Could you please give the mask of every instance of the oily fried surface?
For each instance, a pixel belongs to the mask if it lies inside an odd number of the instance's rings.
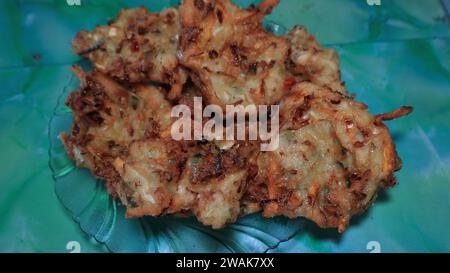
[[[247,178],[247,171],[245,167],[246,158],[239,154],[236,148],[226,151],[221,151],[211,143],[205,146],[180,146],[175,143],[164,142],[156,139],[151,141],[141,141],[133,143],[130,148],[129,152],[126,156],[117,158],[114,163],[115,168],[120,174],[123,180],[119,187],[118,194],[123,204],[127,205],[127,217],[137,217],[147,215],[157,216],[167,214],[192,212],[203,224],[210,225],[214,228],[221,228],[227,223],[233,223],[240,214],[240,200],[244,192]]]
[[[78,166],[90,169],[95,176],[106,180],[110,193],[118,198],[127,208],[127,217],[153,216],[178,213],[193,213],[201,222],[214,228],[221,228],[227,223],[235,222],[240,213],[240,200],[246,189],[248,159],[252,158],[253,148],[245,145],[234,145],[223,150],[213,143],[203,142],[199,143],[188,141],[173,141],[170,136],[170,126],[173,122],[170,117],[171,105],[165,98],[161,89],[153,86],[135,85],[124,87],[102,73],[98,72],[86,73],[75,66],[74,70],[81,80],[81,88],[70,95],[66,104],[73,110],[74,118],[72,129],[69,135],[63,133],[61,137],[68,153]]]
[[[240,214],[240,201],[245,191],[249,173],[248,166],[250,166],[253,152],[252,148],[245,145],[236,145],[226,150],[221,149],[213,143],[206,143],[191,148],[188,152],[188,159],[184,168],[181,178],[178,183],[177,193],[172,201],[172,207],[170,213],[180,208],[191,207],[194,214],[201,222],[214,228],[222,228],[225,224],[235,222]]]
[[[130,82],[153,81],[172,85],[174,98],[178,96],[182,85],[186,79],[184,71],[180,68],[176,57],[180,27],[180,21],[177,9],[168,9],[159,13],[152,13],[143,7],[132,9],[122,10],[116,20],[107,25],[98,26],[91,32],[84,30],[80,31],[72,42],[75,53],[85,57],[91,60],[96,69],[120,80]]]
[[[201,90],[205,99],[211,104],[216,104],[221,106],[239,104],[247,105],[252,104],[274,104],[283,96],[285,92],[283,83],[289,76],[284,67],[288,56],[289,46],[286,37],[278,37],[264,30],[261,23],[263,18],[279,1],[266,1],[258,7],[244,10],[235,5],[229,0],[220,1],[204,0],[185,0],[180,8],[180,13],[183,29],[180,36],[180,47],[181,51],[180,62],[190,70],[191,77]]]
[[[292,92],[281,101],[281,116],[280,145],[278,151],[261,153],[258,159],[259,173],[249,188],[247,195],[249,210],[263,209],[265,217],[284,215],[292,218],[302,216],[312,220],[322,227],[338,227],[340,231],[345,230],[352,215],[363,212],[375,200],[377,191],[381,188],[388,188],[395,185],[393,173],[401,167],[401,162],[396,153],[388,128],[381,123],[378,118],[369,114],[365,105],[331,90],[308,82],[304,82],[293,87]],[[394,112],[398,117],[408,112],[407,108],[403,113]]]
[[[96,177],[106,180],[109,192],[127,207],[127,217],[156,216],[167,214],[194,215],[202,223],[218,229],[236,221],[239,216],[262,211],[264,216],[306,217],[322,227],[334,227],[344,231],[353,215],[363,212],[373,203],[380,188],[388,188],[396,184],[393,174],[401,165],[388,129],[382,122],[409,114],[413,108],[403,107],[390,113],[372,116],[366,106],[347,96],[347,91],[341,80],[338,55],[333,49],[324,49],[304,27],[296,26],[285,36],[278,37],[264,30],[262,20],[278,4],[279,0],[265,0],[257,7],[242,9],[228,0],[184,0],[179,9],[169,9],[160,13],[151,13],[145,8],[123,10],[116,20],[105,26],[99,26],[91,32],[81,31],[73,41],[74,51],[92,61],[94,69],[91,73],[74,66],[74,73],[81,79],[81,87],[68,96],[67,104],[73,111],[74,120],[70,134],[62,133],[61,138],[69,155],[79,167],[88,168]],[[186,106],[191,112],[202,111],[207,104],[215,104],[226,110],[226,105],[280,105],[280,123],[279,148],[272,152],[260,152],[261,140],[251,141],[212,139],[205,135],[203,140],[172,140],[171,131],[175,119],[171,117],[172,108],[178,103]],[[194,97],[202,97],[204,105],[198,106]],[[151,80],[164,88],[149,85]],[[171,91],[166,95],[167,85]]]
[[[296,76],[314,83],[321,86],[330,88],[331,90],[346,94],[347,92],[345,86],[341,81],[339,57],[337,53],[334,49],[326,49],[322,48],[313,35],[308,33],[305,27],[301,26],[295,26],[289,33],[287,36],[290,47],[290,53],[288,67],[289,71]]]
[[[74,118],[70,135],[62,133],[62,139],[69,154],[76,162],[78,166],[89,168],[95,176],[115,183],[118,176],[111,164],[114,158],[127,152],[128,146],[134,141],[154,136],[162,137],[170,128],[170,105],[164,98],[163,91],[159,88],[151,86],[136,85],[132,87],[125,88],[101,72],[84,73],[79,67],[74,67],[74,71],[81,79],[81,88],[71,93],[66,103],[73,111]]]

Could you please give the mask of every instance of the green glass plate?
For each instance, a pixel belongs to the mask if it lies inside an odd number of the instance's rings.
[[[340,53],[342,64],[342,77],[351,91],[356,93],[358,100],[368,103],[370,112],[374,114],[390,111],[401,105],[413,105],[416,109],[412,116],[389,123],[400,156],[403,160],[404,167],[397,175],[400,185],[384,194],[366,214],[351,221],[349,229],[341,236],[334,230],[319,229],[313,223],[299,221],[293,230],[301,229],[290,241],[282,242],[290,236],[282,228],[268,232],[278,239],[265,241],[271,246],[284,242],[269,252],[369,252],[377,250],[383,252],[450,252],[450,246],[450,119],[450,29],[445,9],[440,5],[449,1],[431,0],[381,0],[381,6],[368,6],[365,0],[282,0],[280,4],[268,18],[290,29],[293,24],[303,24],[324,44],[334,46]],[[142,251],[155,249],[154,245],[158,238],[167,245],[170,236],[154,230],[167,219],[143,219],[132,224],[124,221],[120,205],[112,203],[106,195],[101,181],[94,181],[90,175],[81,170],[74,170],[56,137],[60,130],[66,130],[69,123],[64,119],[67,109],[58,103],[57,114],[53,111],[64,86],[70,86],[65,92],[70,92],[78,86],[76,80],[67,85],[71,77],[70,65],[78,61],[78,57],[72,54],[69,42],[81,28],[90,29],[114,17],[121,8],[143,5],[157,11],[174,4],[177,0],[81,0],[81,6],[69,6],[65,0],[0,0],[0,28],[5,39],[0,45],[0,136],[1,164],[0,173],[0,252],[69,252],[68,243],[76,241],[81,245],[81,252],[98,252],[106,250],[102,244],[97,244],[92,236],[104,241],[113,251]],[[132,234],[131,230],[148,241],[148,248],[143,249],[120,243],[131,238],[114,239],[119,229],[121,234]],[[48,127],[50,117],[52,152],[51,163],[54,173],[47,167],[49,146]],[[140,221],[150,221],[152,230],[143,232]],[[235,0],[239,5],[246,6],[254,0]],[[110,223],[108,219],[115,219],[115,228],[107,228]],[[79,222],[85,233],[72,221],[71,216]],[[115,210],[116,219],[104,215]],[[55,183],[58,195],[62,202],[57,201],[54,191]],[[246,243],[245,251],[257,248]],[[212,246],[203,251],[221,251]],[[181,226],[182,220],[170,218]],[[50,177],[58,173],[56,182]],[[68,180],[77,173],[78,179]],[[262,245],[260,252],[270,247]],[[63,193],[72,198],[63,199]],[[255,232],[246,232],[256,238]],[[42,58],[32,58],[37,53]]]

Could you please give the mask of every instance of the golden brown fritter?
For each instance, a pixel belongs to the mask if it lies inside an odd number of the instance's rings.
[[[105,26],[98,26],[91,32],[84,30],[80,31],[72,42],[75,53],[90,59],[97,70],[123,81],[134,83],[145,81],[153,81],[172,85],[171,99],[177,98],[186,79],[185,72],[179,67],[177,59],[178,37],[181,28],[177,9],[168,9],[159,13],[152,13],[143,7],[139,8],[122,10],[116,20]]]
[[[69,154],[76,162],[79,167],[89,168],[95,176],[113,182],[118,178],[111,164],[116,157],[127,152],[128,147],[133,141],[154,136],[166,137],[168,132],[170,137],[170,126],[172,122],[170,118],[171,105],[165,100],[163,91],[158,87],[139,85],[126,88],[100,72],[85,73],[79,67],[74,67],[74,71],[81,81],[81,88],[71,93],[66,103],[73,111],[74,119],[71,131],[69,135],[62,133],[61,137]]]
[[[214,228],[222,228],[225,224],[235,222],[240,213],[240,201],[245,191],[248,172],[245,166],[247,162],[246,154],[240,147],[236,146],[227,151],[221,150],[213,144],[197,145],[185,145],[156,138],[136,141],[131,144],[127,153],[116,158],[113,163],[115,170],[119,173],[122,180],[115,187],[117,195],[127,208],[127,217],[156,216],[167,214],[182,214],[191,213],[195,215],[199,221]]]
[[[287,35],[290,47],[290,53],[288,67],[289,71],[301,79],[310,81],[316,84],[344,94],[347,93],[345,86],[341,81],[339,56],[334,49],[326,49],[322,48],[313,35],[308,33],[305,27],[301,26],[295,26]]]
[[[238,104],[248,105],[253,104],[274,104],[285,94],[284,81],[290,76],[285,69],[285,65],[288,55],[289,47],[286,37],[277,37],[263,29],[262,20],[279,1],[266,1],[258,7],[244,10],[234,4],[229,0],[220,1],[206,0],[185,0],[180,8],[180,13],[183,29],[180,36],[180,62],[190,70],[191,77],[200,89],[208,103],[222,106]]]
[[[262,209],[265,217],[284,215],[292,218],[301,216],[312,220],[322,227],[338,227],[341,232],[345,230],[352,215],[363,212],[375,199],[379,188],[388,188],[395,185],[393,173],[401,167],[401,162],[396,153],[388,128],[381,123],[380,116],[372,116],[367,111],[367,106],[338,93],[308,82],[304,82],[294,86],[291,93],[281,101],[281,116],[280,145],[278,151],[261,153],[258,159],[259,174],[249,187],[245,201],[247,213]],[[411,108],[403,108],[384,118],[397,118],[410,112]]]
[[[81,88],[70,95],[66,104],[73,110],[74,120],[70,134],[61,133],[61,138],[70,157],[76,161],[78,167],[89,168],[96,177],[106,180],[109,192],[118,198],[127,208],[127,217],[138,217],[147,215],[156,216],[164,214],[193,213],[201,222],[214,228],[220,228],[237,220],[240,212],[240,200],[246,188],[248,159],[252,158],[253,148],[245,145],[236,145],[223,149],[213,143],[186,141],[175,141],[171,139],[170,128],[173,121],[170,117],[171,105],[164,97],[163,90],[157,87],[137,84],[124,87],[99,71],[87,73],[74,66],[74,72],[81,78]]]
[[[264,30],[261,20],[278,4],[279,0],[265,0],[257,7],[251,6],[244,11],[229,0],[184,0],[179,10],[169,9],[158,14],[148,12],[145,8],[123,10],[115,21],[107,26],[99,26],[91,32],[81,31],[73,42],[75,52],[93,61],[94,71],[87,73],[74,66],[74,71],[81,81],[81,88],[70,95],[66,104],[73,110],[74,120],[70,134],[62,133],[61,138],[70,157],[81,167],[90,169],[96,177],[106,180],[109,192],[127,207],[127,217],[154,216],[169,214],[194,214],[201,223],[217,228],[236,221],[239,216],[261,211],[265,217],[284,215],[291,218],[306,217],[322,227],[337,227],[342,233],[353,215],[363,212],[375,200],[378,190],[395,185],[394,173],[401,165],[388,129],[383,123],[410,113],[413,108],[403,107],[391,113],[374,116],[368,113],[367,106],[347,96],[347,90],[341,82],[338,55],[333,49],[324,49],[304,27],[296,26],[285,36],[278,37]],[[280,125],[279,148],[272,152],[260,152],[260,141],[202,140],[174,141],[171,136],[172,123],[171,111],[175,101],[188,107],[193,113],[196,108],[194,97],[203,96],[203,107],[208,104],[227,105],[271,105],[280,103]],[[167,97],[163,88],[148,85],[145,80],[170,85],[171,91]]]

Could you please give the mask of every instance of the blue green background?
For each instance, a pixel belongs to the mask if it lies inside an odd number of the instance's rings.
[[[409,117],[388,123],[403,162],[403,168],[398,174],[399,186],[381,195],[378,202],[366,214],[355,219],[346,233],[340,236],[333,230],[323,230],[308,222],[293,238],[278,245],[272,252],[370,252],[370,242],[376,242],[382,252],[450,252],[450,31],[448,15],[444,6],[445,1],[433,0],[381,0],[381,6],[369,6],[365,0],[281,0],[281,5],[267,18],[289,29],[295,24],[303,24],[325,45],[336,49],[340,52],[343,77],[350,91],[357,95],[357,99],[366,103],[373,114],[390,111],[401,105],[415,106],[415,112]],[[53,177],[48,165],[49,157],[48,125],[59,96],[71,79],[70,65],[79,60],[71,52],[70,41],[81,28],[91,29],[97,24],[102,24],[116,15],[121,8],[145,5],[155,12],[178,1],[134,0],[129,1],[81,0],[81,6],[69,6],[65,0],[0,0],[0,11],[0,112],[0,252],[69,252],[65,245],[70,241],[79,241],[82,252],[103,252],[108,250],[84,233],[61,204],[55,194]],[[249,0],[234,1],[244,6],[254,2]],[[42,58],[33,58],[38,53]]]

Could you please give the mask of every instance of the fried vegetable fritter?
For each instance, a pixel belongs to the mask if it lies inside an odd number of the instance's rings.
[[[279,1],[266,1],[258,7],[244,10],[234,4],[229,0],[220,1],[206,0],[185,0],[180,8],[180,13],[183,29],[180,36],[180,62],[190,70],[190,76],[201,90],[208,103],[222,106],[240,104],[246,105],[253,104],[273,104],[280,100],[285,93],[283,82],[290,76],[285,69],[285,65],[288,55],[289,47],[286,37],[278,37],[264,30],[262,23],[264,17]]]
[[[74,121],[70,134],[62,133],[61,138],[71,158],[76,161],[78,167],[89,168],[96,177],[106,180],[109,192],[120,199],[127,208],[127,217],[138,217],[148,215],[155,216],[166,214],[193,213],[201,222],[214,228],[221,228],[227,223],[235,222],[240,213],[240,200],[246,189],[248,159],[252,158],[253,148],[242,145],[234,145],[225,150],[212,143],[180,142],[172,140],[170,136],[170,127],[173,121],[170,116],[171,105],[164,97],[163,90],[157,87],[138,84],[124,87],[99,71],[86,73],[76,66],[73,71],[81,78],[81,88],[70,95],[66,103],[74,112]]]
[[[130,146],[129,153],[124,157],[117,158],[114,163],[115,168],[120,174],[123,180],[119,187],[118,194],[123,204],[127,205],[127,217],[137,217],[146,215],[157,216],[164,214],[168,214],[192,212],[203,224],[210,225],[214,228],[222,228],[225,224],[235,222],[240,212],[240,200],[246,189],[247,170],[244,166],[246,158],[237,152],[237,148],[227,151],[220,151],[212,144],[202,148],[197,146],[183,147],[187,150],[183,153],[173,149],[174,145],[182,149],[177,144],[164,142],[157,139],[135,142]]]
[[[334,49],[326,49],[322,48],[313,35],[308,33],[305,27],[301,26],[295,26],[287,35],[290,47],[290,53],[288,66],[289,71],[301,79],[307,80],[321,86],[330,88],[331,90],[346,94],[347,92],[345,86],[341,81],[339,56]]]
[[[322,227],[337,227],[341,233],[346,229],[352,216],[366,210],[375,200],[379,190],[396,185],[394,173],[402,166],[388,129],[382,122],[410,114],[413,108],[403,107],[390,113],[375,116],[368,113],[367,106],[349,97],[345,86],[341,81],[339,58],[335,50],[323,48],[304,27],[296,26],[285,36],[276,36],[263,28],[262,21],[280,0],[265,0],[257,7],[242,9],[228,0],[184,0],[179,9],[169,9],[157,14],[142,8],[123,10],[116,20],[105,26],[99,26],[91,32],[81,31],[73,42],[75,52],[93,61],[93,72],[85,72],[76,66],[73,72],[81,79],[81,87],[68,96],[67,104],[73,111],[74,119],[70,134],[62,133],[61,138],[69,155],[79,167],[87,168],[98,178],[106,180],[108,192],[127,207],[127,217],[194,214],[201,223],[217,229],[236,221],[239,216],[262,211],[265,218],[283,215],[291,218],[306,217]],[[171,116],[172,107],[178,104],[186,105],[193,112],[206,104],[216,104],[225,109],[227,105],[280,105],[280,121],[279,148],[271,152],[260,152],[261,140],[245,141],[214,139],[174,141],[171,135],[172,124],[176,121]],[[200,96],[207,102],[201,106],[196,105],[194,98]],[[247,135],[250,126],[245,126]]]
[[[71,93],[66,103],[73,111],[74,119],[71,131],[69,135],[62,133],[61,137],[69,154],[76,162],[79,167],[85,167],[90,169],[96,177],[109,181],[108,185],[110,190],[114,192],[111,187],[119,178],[112,165],[115,158],[127,152],[128,146],[134,141],[154,136],[161,137],[170,136],[170,126],[172,122],[170,118],[171,105],[165,100],[163,90],[157,87],[152,86],[136,85],[131,88],[126,88],[100,72],[85,73],[79,67],[74,67],[74,71],[81,81],[81,88]]]
[[[235,145],[228,150],[221,149],[212,142],[192,147],[188,150],[188,159],[184,168],[181,178],[178,183],[177,192],[172,202],[172,207],[170,212],[188,207],[191,207],[194,214],[201,222],[214,228],[222,228],[225,224],[235,222],[240,214],[240,201],[245,191],[249,172],[248,167],[254,157],[253,155],[254,151],[253,147],[244,145]]]
[[[181,29],[178,10],[173,8],[157,13],[152,13],[143,7],[138,8],[122,10],[116,20],[105,26],[98,26],[91,32],[84,30],[80,31],[72,42],[75,53],[90,59],[97,70],[123,81],[134,83],[145,81],[152,81],[171,85],[172,89],[170,97],[174,99],[179,97],[182,87],[187,77],[183,69],[179,67],[176,55],[178,46],[178,36]]]
[[[367,106],[341,94],[309,82],[305,82],[294,86],[291,93],[281,101],[281,114],[280,145],[278,151],[261,153],[258,159],[259,174],[249,187],[246,198],[247,210],[251,212],[263,208],[265,218],[283,214],[292,218],[301,216],[312,220],[322,227],[338,227],[341,232],[345,230],[352,215],[363,212],[375,200],[378,189],[392,187],[396,183],[393,173],[401,167],[401,162],[397,155],[387,127],[382,124],[379,117],[370,115],[367,111]],[[403,108],[395,112],[395,119],[408,113],[413,109]]]

